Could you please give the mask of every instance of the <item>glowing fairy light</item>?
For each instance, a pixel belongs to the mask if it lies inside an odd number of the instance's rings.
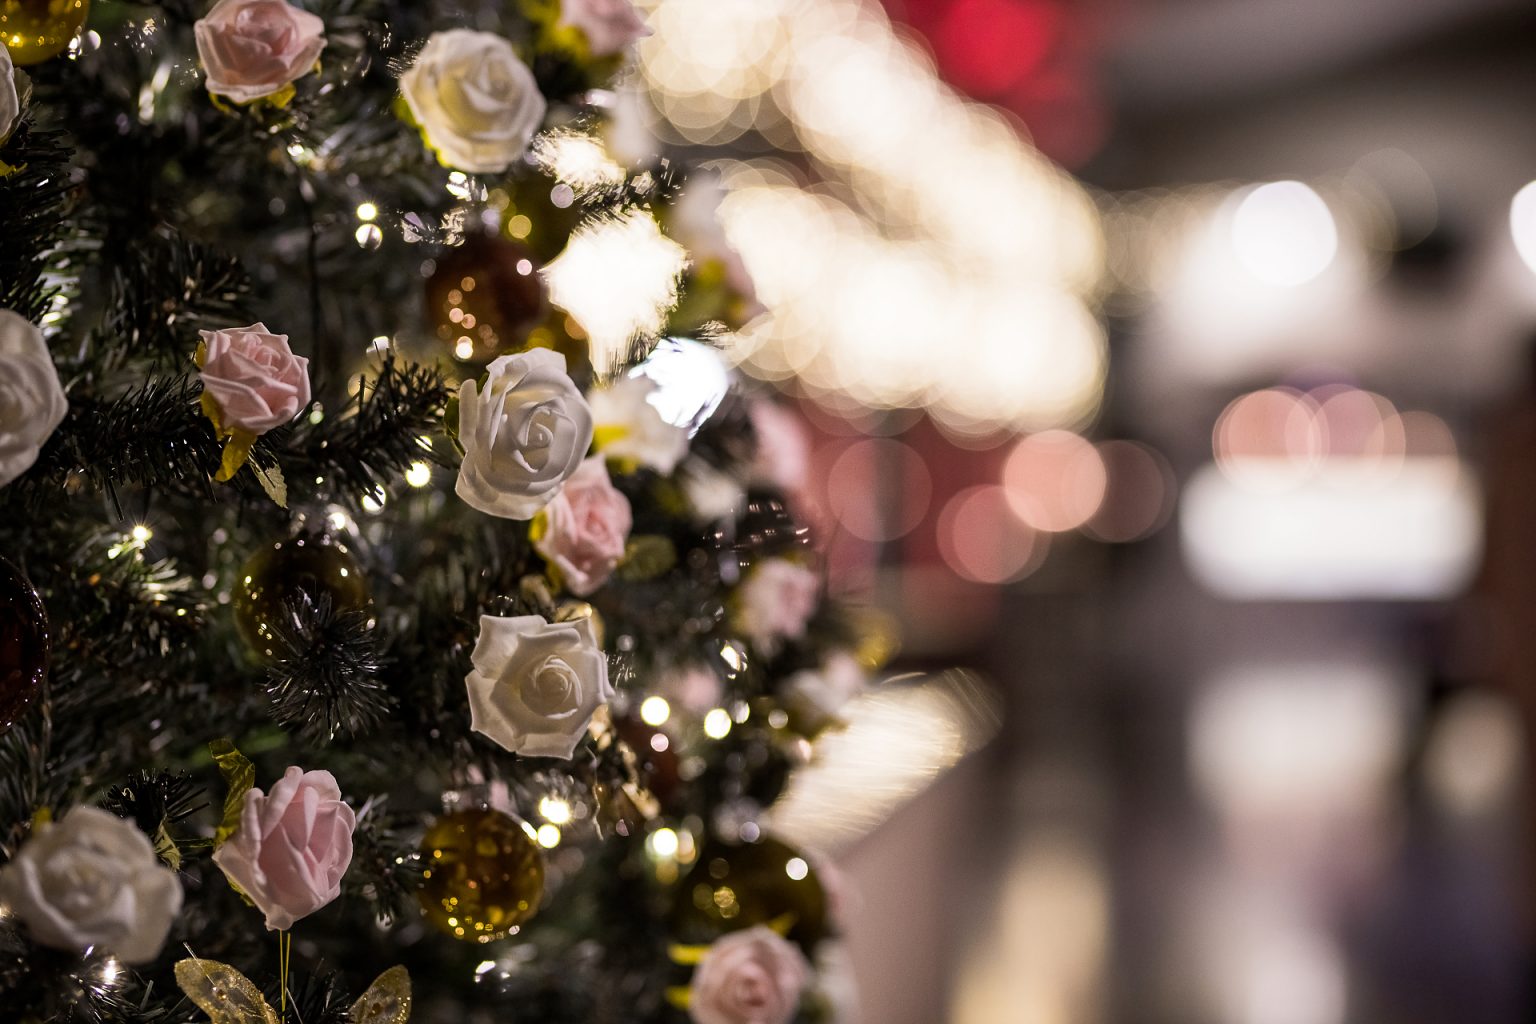
[[[676,856],[680,846],[678,834],[670,828],[661,828],[650,834],[647,839],[646,844],[651,854],[658,859],[670,859]]]
[[[671,710],[669,704],[664,698],[657,696],[650,696],[641,703],[640,714],[642,721],[653,727],[658,727],[665,723],[670,716]]]
[[[412,488],[423,488],[430,484],[432,477],[432,469],[427,463],[418,461],[411,464],[405,474],[406,481]]]
[[[546,849],[552,849],[560,844],[562,837],[560,829],[554,824],[545,823],[538,828],[536,835],[538,843]]]
[[[718,740],[723,738],[729,734],[733,725],[730,713],[723,708],[716,708],[709,711],[704,718],[703,727],[706,735],[712,739]]]
[[[539,813],[550,823],[557,826],[568,824],[572,818],[572,810],[570,805],[566,800],[555,797],[543,797],[539,804]]]

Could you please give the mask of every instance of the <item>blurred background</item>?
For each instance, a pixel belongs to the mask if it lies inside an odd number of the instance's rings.
[[[840,868],[848,979],[868,1024],[1452,1024],[1531,1020],[1525,723],[1536,704],[1536,259],[1536,11],[1512,0],[877,0],[651,0],[640,68],[607,145],[621,157],[682,146],[714,167],[696,222],[668,226],[696,251],[713,252],[771,309],[724,342],[733,363],[795,400],[787,430],[810,444],[797,473],[840,588],[887,611],[903,636],[892,669],[927,681],[879,688],[856,704],[783,810],[777,826],[829,851]],[[623,270],[644,293],[643,265]]]

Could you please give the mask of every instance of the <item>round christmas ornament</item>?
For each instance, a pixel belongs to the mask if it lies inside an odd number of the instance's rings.
[[[479,808],[452,811],[439,818],[425,834],[420,848],[424,883],[417,895],[425,915],[434,926],[446,934],[469,942],[487,943],[507,936],[534,915],[540,905],[544,883],[544,862],[536,842],[518,819],[496,810]]]
[[[276,626],[286,613],[284,607],[301,594],[313,601],[328,599],[334,611],[362,611],[370,607],[371,597],[367,580],[349,550],[341,542],[326,534],[307,533],[269,546],[253,555],[242,568],[233,596],[234,619],[242,637],[256,655],[273,658],[276,652]]]
[[[0,41],[8,50],[15,65],[24,66],[37,64],[64,51],[81,31],[89,11],[89,0],[0,0]]]
[[[37,695],[47,674],[51,647],[46,611],[37,592],[23,574],[6,560],[0,558],[0,736],[8,731],[23,715]]]
[[[527,246],[495,235],[477,234],[467,237],[463,244],[443,252],[425,286],[429,322],[435,325],[436,334],[460,360],[487,361],[504,350],[520,346],[530,331],[542,321],[548,308],[538,262]]]
[[[808,860],[788,845],[768,837],[754,843],[727,843],[714,839],[704,844],[693,867],[677,884],[670,921],[673,941],[688,946],[709,944],[722,935],[760,925],[769,926],[809,952],[829,934],[827,897]]]
[[[673,741],[661,730],[646,723],[636,714],[626,714],[615,719],[614,727],[617,734],[633,752],[640,783],[663,804],[669,803],[676,794],[680,783],[680,760]]]

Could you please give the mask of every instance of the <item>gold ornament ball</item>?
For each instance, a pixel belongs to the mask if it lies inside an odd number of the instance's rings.
[[[535,914],[541,902],[544,884],[543,855],[523,824],[513,816],[489,809],[451,811],[437,820],[425,834],[420,848],[424,882],[417,896],[427,919],[441,932],[466,941],[484,943],[506,937]]]
[[[34,65],[63,52],[78,35],[83,27],[89,10],[89,0],[0,0],[0,41],[6,46],[15,65],[20,66]]]
[[[313,601],[327,596],[334,611],[364,611],[372,605],[368,581],[349,550],[343,544],[326,534],[308,534],[276,543],[256,553],[242,567],[232,598],[235,622],[242,637],[256,655],[269,658],[276,656],[275,625],[283,619],[290,600],[303,592]]]
[[[715,839],[704,844],[692,869],[677,883],[670,921],[673,940],[685,945],[708,945],[724,934],[760,925],[771,926],[809,951],[829,934],[826,894],[806,858],[784,843],[766,837],[755,843],[726,843]]]

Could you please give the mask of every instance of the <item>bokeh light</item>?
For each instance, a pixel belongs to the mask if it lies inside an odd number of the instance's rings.
[[[1338,249],[1338,233],[1333,216],[1326,202],[1310,187],[1298,181],[1280,181],[1257,186],[1243,197],[1232,218],[1232,242],[1238,258],[1248,271],[1265,283],[1284,288],[1297,286],[1318,277],[1333,261]]]
[[[1163,527],[1172,515],[1176,484],[1173,469],[1160,453],[1146,445],[1130,441],[1108,441],[1098,445],[1098,454],[1105,468],[1107,485],[1102,503],[1083,528],[1085,533],[1096,540],[1112,543],[1129,543],[1143,539]]]
[[[1031,527],[1012,514],[1006,489],[996,485],[983,485],[965,489],[953,496],[941,511],[937,524],[939,549],[944,562],[961,578],[982,584],[1000,584],[1022,579],[1040,566],[1049,550],[1049,536]]]
[[[1536,274],[1536,181],[1532,181],[1519,190],[1512,200],[1509,217],[1511,233],[1517,251],[1527,267]]]
[[[1024,523],[1042,532],[1064,532],[1083,526],[1098,510],[1106,494],[1107,476],[1104,462],[1092,444],[1072,432],[1055,430],[1024,437],[1015,446],[1005,462],[1003,476],[1009,508]]]
[[[873,542],[889,541],[908,534],[921,523],[929,508],[933,490],[931,474],[918,452],[905,442],[886,439],[869,439],[852,444],[838,456],[828,475],[827,490],[828,507],[840,525],[856,538]]]
[[[831,186],[807,185],[803,172],[769,160],[721,160],[721,223],[771,314],[741,329],[729,351],[748,372],[769,380],[799,376],[811,391],[842,391],[872,408],[927,408],[957,435],[979,436],[1003,427],[1036,430],[1080,424],[1093,415],[1101,396],[1106,356],[1103,331],[1093,315],[1104,252],[1097,211],[1082,187],[1034,150],[1012,124],[990,109],[966,102],[937,79],[929,56],[897,35],[879,7],[854,0],[673,0],[650,5],[653,34],[639,46],[652,129],[670,141],[721,145],[754,130],[781,148],[805,150],[812,174]]]
[[[608,372],[636,336],[658,333],[678,298],[679,276],[687,264],[686,250],[662,234],[652,215],[638,209],[576,230],[563,253],[543,269],[552,302],[569,313],[590,338],[592,362],[599,372]]]

